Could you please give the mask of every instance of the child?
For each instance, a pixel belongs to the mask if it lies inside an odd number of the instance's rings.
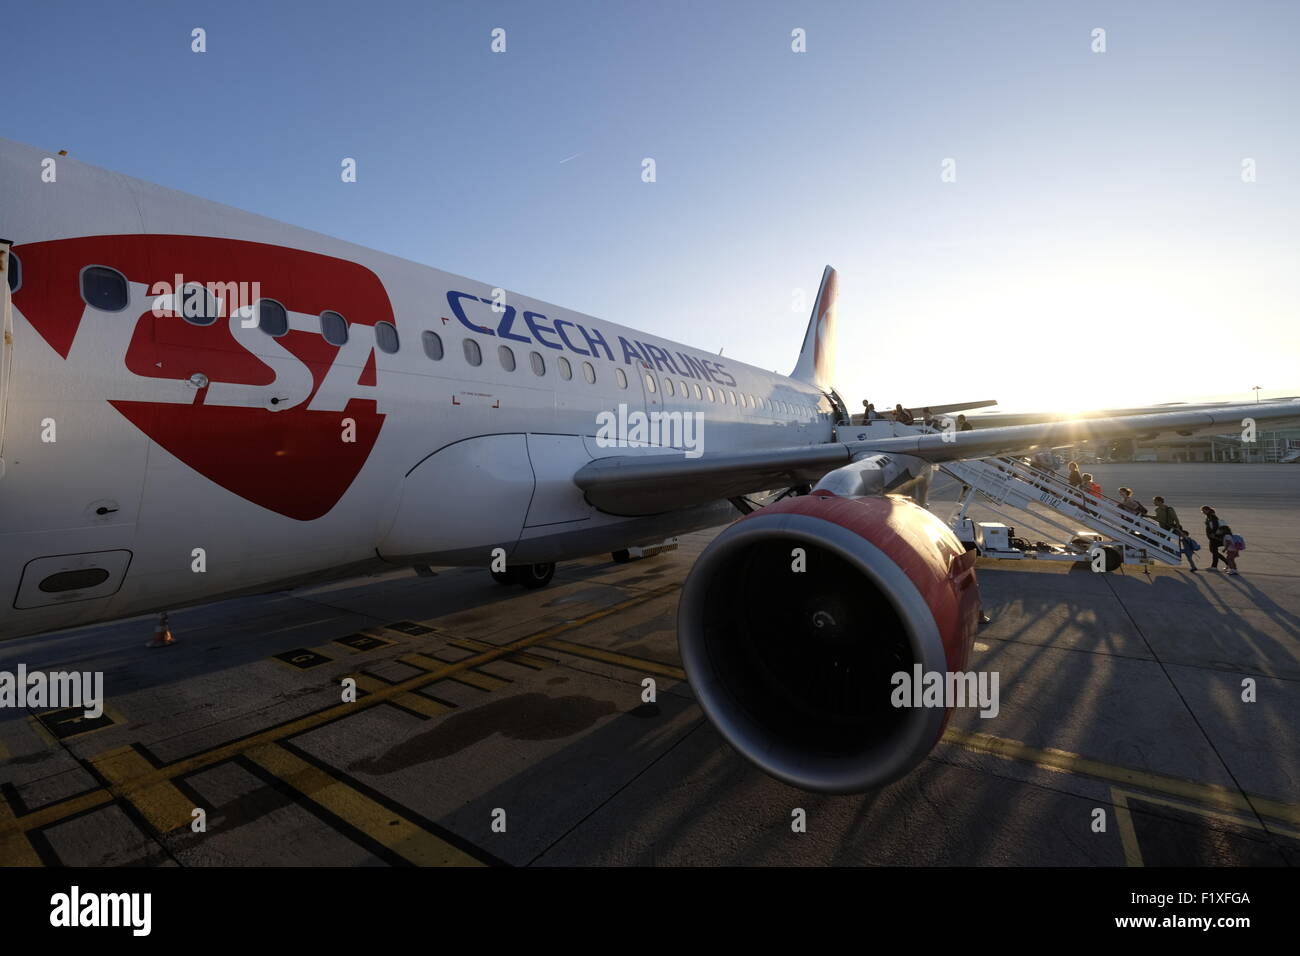
[[[1236,558],[1245,546],[1244,538],[1233,533],[1230,527],[1224,524],[1219,524],[1219,530],[1221,537],[1224,559],[1228,567],[1226,574],[1231,575],[1237,575]]]
[[[1199,543],[1195,541],[1185,529],[1180,528],[1178,532],[1180,541],[1180,550],[1187,558],[1190,569],[1193,573],[1197,572],[1193,557],[1194,552],[1200,549]]]

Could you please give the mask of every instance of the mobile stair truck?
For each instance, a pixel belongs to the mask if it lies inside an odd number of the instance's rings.
[[[1053,472],[1018,458],[997,457],[942,463],[941,469],[964,486],[950,524],[960,540],[983,556],[1012,559],[1088,561],[1096,571],[1111,571],[1123,564],[1180,564],[1182,556],[1177,534],[1119,507],[1116,501],[1074,487]],[[975,522],[966,512],[975,500],[1007,520],[1003,522]],[[1058,544],[1016,533],[1017,526],[1048,538],[1036,525],[1047,525],[1064,534],[1064,542]],[[1022,513],[1021,520],[1004,512],[1008,508]]]

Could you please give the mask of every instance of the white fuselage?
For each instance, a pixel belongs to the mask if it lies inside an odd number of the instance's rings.
[[[688,448],[668,435],[618,448],[598,440],[605,412],[702,414],[701,449],[709,453],[831,441],[831,405],[813,385],[368,249],[60,158],[55,182],[42,180],[44,152],[0,140],[0,237],[12,241],[21,283],[6,300],[8,326],[0,377],[0,638],[34,633],[362,570],[380,560],[401,564],[489,564],[497,547],[511,564],[552,561],[621,548],[727,520],[726,504],[647,518],[625,519],[593,510],[570,479],[591,458]],[[179,314],[183,301],[165,292],[179,273],[186,284],[244,283],[285,308],[288,331],[276,336],[258,327],[258,306],[197,323]],[[85,266],[125,277],[125,307],[106,310],[83,300]],[[322,335],[323,311],[338,311],[347,321],[347,342],[334,344]],[[381,348],[380,322],[395,326],[397,349]]]

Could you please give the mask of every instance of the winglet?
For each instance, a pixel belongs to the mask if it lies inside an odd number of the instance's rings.
[[[808,382],[826,390],[831,389],[835,371],[836,303],[838,288],[836,271],[828,265],[825,269],[807,329],[799,359],[790,377]]]

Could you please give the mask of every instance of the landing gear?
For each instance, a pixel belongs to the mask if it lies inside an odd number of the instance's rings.
[[[630,551],[626,549],[621,549],[616,551],[612,552],[611,557],[615,563],[628,563],[631,559]]]
[[[531,589],[541,588],[549,584],[554,574],[556,565],[552,563],[513,565],[508,567],[506,571],[500,572],[494,570],[490,572],[494,581],[502,585],[516,584]]]
[[[515,581],[526,588],[533,589],[540,588],[549,584],[554,574],[556,565],[552,563],[520,565],[512,569],[516,576]]]

